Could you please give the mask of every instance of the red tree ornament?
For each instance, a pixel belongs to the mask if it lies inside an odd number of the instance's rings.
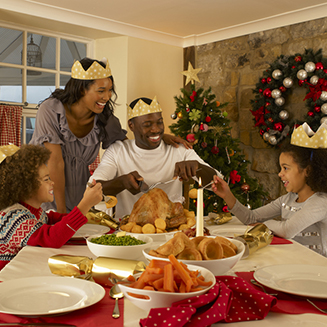
[[[284,124],[280,122],[276,123],[274,125],[274,130],[276,130],[280,132],[283,130],[284,126]]]
[[[268,85],[272,80],[271,77],[268,77],[267,80]]]
[[[212,153],[214,154],[218,154],[219,152],[219,148],[217,146],[213,146],[211,150]]]
[[[197,97],[197,92],[195,91],[193,91],[191,97],[190,95],[191,102],[194,102],[196,95]]]
[[[261,81],[262,84],[264,84],[268,81],[264,78],[262,78]]]
[[[201,144],[202,148],[206,148],[207,147],[207,143],[206,142],[202,142]]]
[[[316,69],[319,70],[324,68],[322,63],[321,62],[317,62],[319,63],[316,63]]]
[[[248,185],[245,181],[241,186],[241,190],[246,194],[249,192],[250,188],[249,183]]]
[[[204,130],[204,125],[205,124],[201,123],[199,128],[201,132],[202,131]]]
[[[191,143],[193,143],[195,140],[195,135],[193,134],[188,134],[186,137],[187,141]]]
[[[314,113],[310,111],[306,114],[308,114],[308,116],[313,117],[314,115]]]
[[[321,109],[320,106],[315,105],[317,106],[314,107],[314,111],[318,113],[322,110]]]
[[[300,56],[296,56],[294,60],[297,62],[298,62],[302,61],[302,57]]]
[[[266,97],[271,97],[271,90],[268,88],[263,91],[263,95]]]
[[[208,115],[205,119],[205,121],[209,123],[211,121],[211,117],[209,116]]]
[[[222,211],[226,213],[230,212],[228,211],[228,207],[229,206],[225,205],[222,207]]]

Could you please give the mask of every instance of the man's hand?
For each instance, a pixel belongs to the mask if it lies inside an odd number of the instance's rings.
[[[195,176],[196,176],[196,171],[198,170],[199,166],[199,165],[198,161],[194,160],[190,161],[186,161],[178,162],[175,164],[174,177],[179,178],[181,182],[182,181],[186,181]]]
[[[128,174],[118,177],[120,178],[124,189],[128,190],[128,191],[134,195],[135,195],[141,192],[140,187],[143,180],[143,177],[136,171],[134,171]]]

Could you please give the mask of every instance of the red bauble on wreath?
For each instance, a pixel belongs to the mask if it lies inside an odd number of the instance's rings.
[[[327,58],[323,58],[321,49],[314,53],[312,49],[308,49],[302,54],[297,54],[289,56],[279,56],[263,74],[253,91],[256,97],[251,102],[252,108],[251,112],[254,117],[255,126],[259,127],[259,132],[264,141],[273,146],[278,146],[285,139],[291,136],[295,124],[300,125],[307,122],[313,131],[316,131],[323,121],[327,120]],[[303,100],[308,110],[302,121],[296,119],[285,104],[287,101],[287,97],[291,92],[293,87],[302,87],[306,88],[306,95]]]

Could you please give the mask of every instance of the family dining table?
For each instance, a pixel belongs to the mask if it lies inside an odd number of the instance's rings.
[[[78,327],[91,326],[134,327],[139,326],[140,319],[146,318],[149,312],[140,309],[127,299],[119,300],[120,305],[123,315],[115,320],[111,316],[115,300],[109,298],[109,290],[107,289],[103,299],[89,307],[52,317],[41,317],[37,320],[11,315],[0,313],[0,323],[7,322],[38,322],[67,323]],[[242,259],[229,271],[224,275],[240,276],[244,273],[252,272],[264,267],[275,265],[301,265],[327,267],[327,258],[294,241],[289,242],[276,242],[262,248]],[[86,245],[71,245],[67,244],[58,249],[28,246],[24,247],[18,254],[0,273],[0,281],[2,282],[29,277],[38,277],[51,276],[55,278],[72,278],[55,275],[49,270],[48,260],[51,256],[61,254],[83,256],[96,259]],[[327,326],[327,315],[318,312],[295,314],[289,314],[270,311],[263,320],[234,322],[227,324],[231,327],[288,327],[295,326],[308,327]],[[234,230],[237,234],[244,225],[234,216],[230,221],[222,225],[205,225],[212,235],[219,234],[223,235],[226,230]],[[326,297],[320,300],[327,302],[327,283],[322,285],[326,288]],[[134,258],[146,262],[145,257]],[[220,326],[220,322],[211,326]],[[83,281],[88,284],[93,281]]]

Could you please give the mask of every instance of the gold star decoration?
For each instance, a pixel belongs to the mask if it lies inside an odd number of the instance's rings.
[[[202,68],[200,68],[194,69],[191,63],[190,61],[188,64],[188,70],[186,71],[184,71],[181,73],[187,77],[186,80],[185,85],[187,85],[190,81],[193,85],[194,83],[194,81],[200,82],[198,77],[197,75]]]

